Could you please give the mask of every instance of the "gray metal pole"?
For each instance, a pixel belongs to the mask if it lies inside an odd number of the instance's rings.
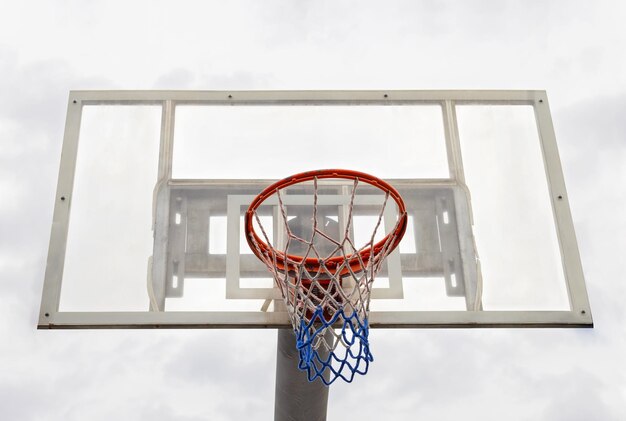
[[[329,388],[318,379],[312,382],[308,381],[306,373],[298,369],[299,356],[296,347],[295,335],[292,329],[278,329],[277,342],[277,358],[275,404],[275,421],[325,421],[326,419]]]

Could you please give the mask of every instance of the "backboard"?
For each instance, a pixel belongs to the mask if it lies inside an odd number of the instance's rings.
[[[40,317],[38,328],[273,328],[290,326],[270,273],[247,246],[243,226],[244,211],[257,194],[274,181],[302,171],[329,168],[344,168],[369,173],[386,180],[401,193],[409,214],[406,234],[396,251],[388,256],[374,283],[369,317],[370,327],[584,327],[593,325],[546,92],[536,91],[72,91],[70,95]],[[323,187],[320,221],[331,232],[341,230],[349,184],[337,183]],[[350,233],[356,241],[368,241],[380,198],[367,192],[354,203],[354,224]],[[311,196],[301,189],[286,198],[290,224],[312,219],[306,210]],[[281,232],[277,202],[268,201],[260,215],[269,237],[280,242]],[[392,207],[384,212],[383,229],[392,229],[395,218]]]

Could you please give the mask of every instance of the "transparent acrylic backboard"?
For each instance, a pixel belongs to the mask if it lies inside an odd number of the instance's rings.
[[[250,250],[245,237],[243,215],[255,196],[274,181],[307,170],[338,168],[364,172],[389,181],[401,194],[408,210],[408,227],[404,238],[374,280],[369,320],[372,327],[510,327],[589,326],[593,324],[546,94],[542,91],[278,91],[231,92],[199,91],[72,91],[70,95],[39,324],[40,328],[290,327],[271,274]],[[334,181],[321,187],[318,221],[330,237],[345,229],[345,208],[353,184]],[[364,245],[372,235],[384,197],[375,189],[361,188],[356,195],[350,237]],[[312,189],[306,186],[292,187],[284,200],[289,228],[306,236],[311,224]],[[268,240],[278,244],[285,239],[277,201],[268,201],[258,212]],[[395,207],[389,206],[384,210],[377,236],[384,236],[396,223]]]

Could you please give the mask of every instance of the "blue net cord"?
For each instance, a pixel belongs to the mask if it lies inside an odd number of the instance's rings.
[[[369,330],[367,319],[361,321],[356,312],[351,312],[350,317],[345,314],[343,308],[337,310],[329,321],[324,318],[324,309],[318,305],[308,324],[301,318],[299,327],[295,331],[300,360],[299,368],[307,373],[308,380],[313,381],[318,378],[327,386],[331,385],[334,381],[340,378],[349,383],[354,379],[355,374],[366,374],[373,357],[370,351],[368,338]],[[333,344],[320,345],[320,341],[327,341],[329,338]],[[336,333],[333,325],[339,321],[341,325]],[[332,331],[332,339],[328,336]]]

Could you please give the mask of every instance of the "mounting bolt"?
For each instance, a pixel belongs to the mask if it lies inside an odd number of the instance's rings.
[[[61,198],[61,201],[65,201],[66,197],[65,199],[65,196],[61,196],[60,200]]]
[[[539,99],[539,103],[543,103],[543,99]]]
[[[232,99],[232,95],[229,94],[228,97],[230,99]]]
[[[384,94],[384,98],[388,98],[388,94]]]
[[[75,104],[77,103],[77,100],[75,100],[71,101]]]
[[[587,314],[586,313],[586,311],[585,310],[581,310],[580,314],[581,313],[583,315]]]
[[[561,195],[560,194],[557,198],[560,200],[562,200],[563,196]]]
[[[49,313],[45,313],[44,315],[45,317],[49,317],[50,316]]]

